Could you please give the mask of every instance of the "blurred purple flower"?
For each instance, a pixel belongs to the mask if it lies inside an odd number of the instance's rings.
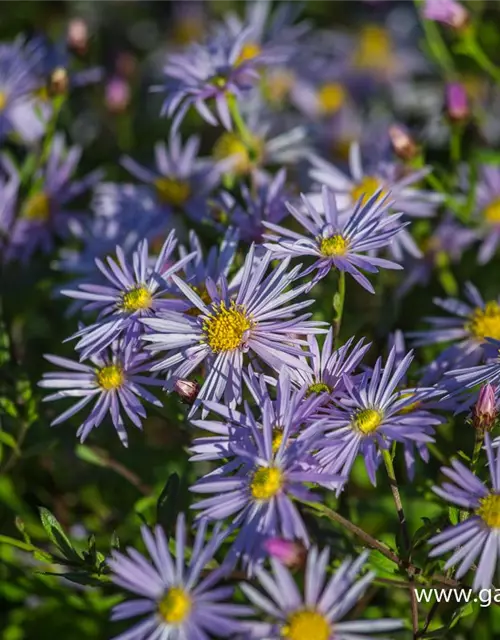
[[[462,29],[469,22],[469,13],[465,7],[455,0],[425,0],[423,14],[426,19],[444,23],[456,29]]]

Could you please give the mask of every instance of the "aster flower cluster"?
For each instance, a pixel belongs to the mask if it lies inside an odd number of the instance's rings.
[[[72,504],[84,514],[88,551],[43,507],[41,519],[57,554],[34,545],[22,519],[15,522],[24,539],[17,547],[63,567],[67,581],[91,587],[89,603],[104,582],[114,595],[94,606],[109,609],[116,640],[208,640],[219,638],[274,640],[352,640],[379,637],[449,637],[464,613],[457,604],[450,616],[418,595],[420,587],[464,587],[474,594],[495,587],[499,573],[500,485],[500,295],[495,275],[500,253],[500,170],[484,151],[471,151],[483,108],[474,107],[453,52],[438,29],[450,29],[460,51],[499,84],[500,69],[488,58],[468,11],[456,0],[386,8],[368,0],[356,31],[324,27],[312,11],[305,20],[297,3],[251,0],[232,12],[195,2],[170,9],[168,42],[139,24],[129,34],[134,47],[152,55],[122,52],[103,68],[88,67],[84,57],[99,21],[73,20],[64,41],[51,42],[43,36],[0,44],[0,371],[0,473],[21,464],[30,425],[48,433],[56,444],[73,427],[78,464],[90,463],[143,494],[128,501],[129,518],[120,512],[121,492],[97,476],[83,500],[73,492],[54,502],[64,521]],[[73,124],[69,92],[104,80],[104,124],[90,105]],[[99,553],[91,530],[100,523],[114,531],[110,553]],[[42,479],[58,475],[60,466],[49,461],[53,445],[44,452]],[[110,105],[110,83],[127,88],[128,100]],[[440,77],[418,46],[423,35],[444,76]],[[3,487],[8,506],[18,505],[15,481]],[[448,80],[453,77],[463,108],[453,108]],[[423,97],[439,88],[439,105]],[[101,496],[110,489],[115,494],[108,505]]]

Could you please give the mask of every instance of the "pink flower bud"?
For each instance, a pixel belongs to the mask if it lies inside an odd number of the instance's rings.
[[[304,546],[301,542],[284,540],[280,538],[269,538],[264,543],[264,548],[270,556],[274,557],[284,565],[289,567],[298,568],[304,565],[306,554],[306,550]]]
[[[105,102],[108,109],[111,113],[121,113],[125,111],[129,105],[131,97],[130,87],[127,81],[119,77],[115,77],[110,79],[105,88]]]
[[[405,128],[396,124],[390,127],[388,132],[395,154],[400,158],[407,161],[411,160],[418,155],[418,148],[415,142],[405,129]]]
[[[497,404],[495,396],[496,391],[496,387],[488,383],[481,387],[478,399],[472,413],[473,417],[473,424],[476,429],[484,430],[488,431],[492,429],[496,421],[497,415]]]
[[[459,83],[449,83],[446,88],[446,110],[450,119],[456,122],[462,122],[468,119],[470,112],[468,97],[464,86]]]
[[[455,0],[426,0],[423,12],[424,17],[429,20],[440,22],[458,30],[462,29],[467,26],[469,19],[469,13],[465,7]]]
[[[67,40],[68,46],[71,50],[80,55],[84,55],[86,53],[88,46],[88,41],[89,37],[87,24],[82,18],[74,18],[69,23],[67,33]]]
[[[175,382],[174,387],[174,391],[180,396],[181,400],[187,404],[193,404],[197,397],[200,389],[200,385],[193,381],[182,379],[180,379]]]

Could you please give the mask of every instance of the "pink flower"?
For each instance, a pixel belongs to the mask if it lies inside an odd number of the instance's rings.
[[[306,549],[300,542],[290,541],[279,538],[269,538],[264,543],[264,547],[268,554],[276,559],[286,566],[298,568],[303,565],[306,557]]]
[[[491,430],[495,423],[497,416],[497,405],[495,395],[497,388],[489,383],[481,387],[478,399],[473,410],[473,423],[475,428],[488,431]]]
[[[450,119],[454,121],[464,121],[469,117],[470,113],[469,103],[465,87],[459,83],[449,83],[446,87],[446,110]]]
[[[437,21],[450,26],[455,29],[462,29],[468,24],[469,18],[469,12],[460,3],[453,0],[426,0],[423,12],[424,17],[429,20]]]

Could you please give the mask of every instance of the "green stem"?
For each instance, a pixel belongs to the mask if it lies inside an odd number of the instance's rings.
[[[447,46],[441,35],[440,29],[433,21],[424,19],[419,8],[420,2],[415,0],[416,9],[426,38],[427,47],[434,58],[439,65],[446,76],[453,76],[455,73],[455,67],[453,58],[449,51]]]
[[[405,550],[405,558],[407,565],[406,569],[409,580],[411,584],[410,593],[411,614],[413,634],[414,640],[418,637],[419,622],[418,619],[418,605],[414,588],[413,589],[414,577],[414,573],[410,566],[411,558],[411,542],[405,514],[394,469],[391,453],[389,449],[382,449],[382,455],[386,469],[401,529]]]
[[[333,321],[334,333],[334,341],[337,343],[342,321],[344,307],[346,286],[345,277],[345,271],[339,271],[338,291],[335,294],[333,299],[334,317]]]
[[[477,466],[484,441],[485,435],[484,431],[480,429],[475,429],[475,439],[473,451],[471,459],[471,464],[470,468],[471,472],[475,475],[476,474]],[[459,517],[460,522],[464,522],[470,516],[469,511],[465,509],[461,509]]]
[[[464,33],[461,51],[474,60],[480,68],[493,78],[496,82],[500,83],[500,68],[493,63],[481,47],[477,40],[474,32],[469,29]]]
[[[456,165],[460,162],[461,157],[461,153],[462,139],[463,130],[462,126],[458,125],[452,125],[451,129],[450,148],[450,158],[452,163]]]
[[[237,100],[235,96],[231,94],[227,99],[230,113],[234,124],[243,141],[247,146],[251,147],[253,143],[252,140],[252,135],[243,119],[239,110]]]

